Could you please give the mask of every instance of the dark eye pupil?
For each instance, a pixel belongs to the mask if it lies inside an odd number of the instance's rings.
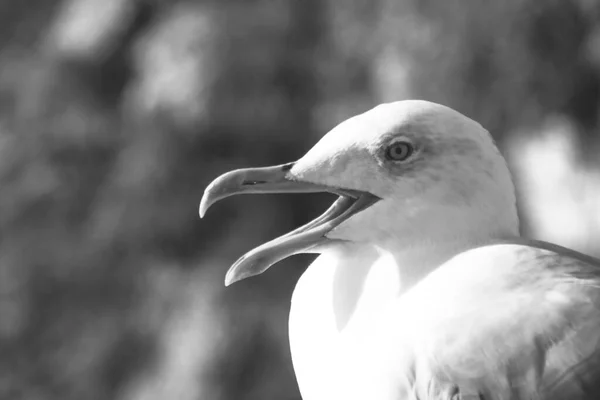
[[[395,161],[401,161],[405,160],[412,155],[413,149],[412,145],[410,143],[402,142],[392,144],[388,149],[387,154],[388,159]]]

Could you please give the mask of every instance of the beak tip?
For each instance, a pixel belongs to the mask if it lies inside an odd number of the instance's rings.
[[[234,269],[232,268],[231,268],[226,275],[224,283],[226,288],[227,287],[238,281],[243,279],[243,277],[238,274],[236,274]]]
[[[201,219],[205,216],[207,209],[206,205],[203,198],[200,204],[199,209],[199,216]]]
[[[237,282],[256,275],[259,273],[254,272],[253,263],[248,263],[248,259],[247,255],[244,255],[233,264],[227,272],[225,278],[225,286],[227,287]]]
[[[204,217],[207,211],[214,202],[214,199],[211,198],[210,194],[207,189],[204,194],[199,205],[199,214],[200,218]]]

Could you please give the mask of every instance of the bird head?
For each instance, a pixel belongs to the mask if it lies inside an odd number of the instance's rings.
[[[369,244],[384,250],[424,245],[437,241],[453,241],[463,238],[475,240],[517,235],[518,227],[514,189],[507,166],[489,134],[480,124],[445,106],[424,101],[411,100],[384,104],[343,122],[330,131],[298,161],[274,167],[241,169],[221,175],[207,187],[200,205],[200,216],[216,201],[235,194],[258,193],[331,192],[340,196],[324,214],[303,226],[247,253],[232,266],[226,277],[227,284],[261,273],[275,263],[291,255],[306,252],[320,252],[340,244]]]

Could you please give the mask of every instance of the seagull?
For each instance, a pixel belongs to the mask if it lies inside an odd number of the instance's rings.
[[[236,194],[330,192],[339,197],[325,213],[302,227],[260,246],[240,258],[227,272],[225,285],[262,273],[279,261],[298,253],[320,254],[299,279],[292,296],[289,324],[290,345],[295,373],[303,400],[360,399],[385,400],[425,399],[546,400],[600,400],[600,260],[557,245],[520,237],[515,192],[509,169],[488,131],[475,121],[444,105],[409,99],[380,105],[337,125],[298,161],[278,166],[234,170],[219,177],[208,186],[200,203],[200,217],[217,201]]]

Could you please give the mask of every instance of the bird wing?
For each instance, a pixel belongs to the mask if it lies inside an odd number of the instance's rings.
[[[524,399],[557,400],[561,399],[578,400],[600,399],[600,260],[549,243],[520,240],[485,246],[462,253],[443,265],[404,297],[400,312],[412,326],[413,337],[410,341],[415,363],[408,369],[413,371],[415,391],[420,399],[454,399],[519,400]]]
[[[557,400],[566,399],[583,400],[600,399],[600,260],[563,247],[548,243],[530,241],[529,245],[538,249],[534,254],[540,250],[549,251],[548,255],[550,268],[564,269],[563,273],[575,284],[570,288],[579,292],[571,297],[575,300],[570,304],[571,312],[564,314],[566,318],[577,313],[579,317],[575,316],[572,321],[565,319],[567,326],[566,333],[562,341],[558,341],[548,348],[546,356],[546,361],[540,389],[542,400]]]

